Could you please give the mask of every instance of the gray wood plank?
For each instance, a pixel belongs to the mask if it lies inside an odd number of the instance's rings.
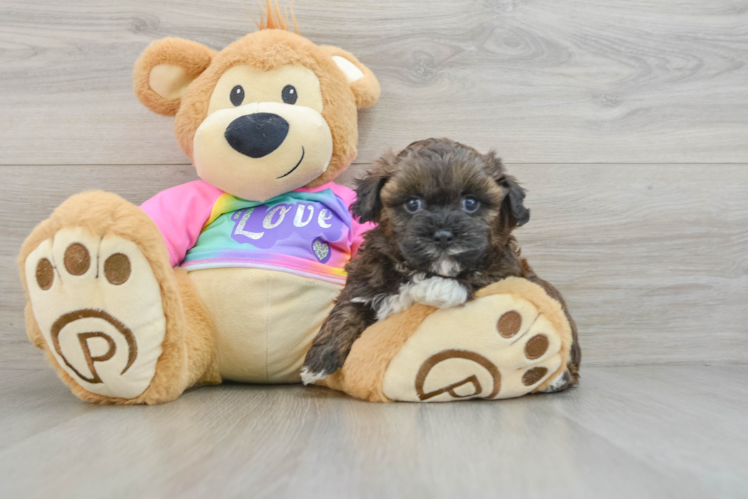
[[[431,136],[449,136],[484,149],[496,146],[510,162],[748,162],[748,49],[745,44],[748,7],[746,0],[672,0],[665,2],[615,0],[531,1],[435,0],[426,5],[416,0],[343,2],[319,0],[294,4],[303,33],[317,43],[337,44],[357,54],[380,78],[384,94],[379,104],[361,115],[360,161],[369,162],[387,148]],[[131,89],[131,67],[139,54],[152,40],[170,35],[191,38],[218,49],[254,29],[255,5],[241,0],[226,0],[218,6],[209,0],[101,2],[91,1],[5,0],[0,8],[0,161],[4,164],[144,164],[185,162],[175,142],[170,119],[153,116],[136,101]]]
[[[730,496],[731,491],[747,492],[744,478],[735,476],[730,470],[748,470],[748,436],[745,432],[744,423],[734,417],[748,409],[748,366],[699,366],[669,367],[666,371],[645,367],[626,367],[619,370],[590,371],[584,378],[584,390],[595,394],[594,399],[581,397],[569,402],[565,401],[555,407],[578,424],[658,470],[685,471],[696,480],[700,488],[711,496]],[[735,469],[725,469],[723,460],[728,457],[735,462]],[[595,410],[605,406],[605,413]]]
[[[748,309],[748,169],[743,165],[509,165],[509,170],[529,189],[527,203],[533,212],[531,222],[516,232],[524,254],[539,274],[556,285],[566,297],[579,327],[586,365],[713,362],[732,363],[748,361]],[[190,166],[71,167],[24,166],[0,168],[0,215],[7,228],[0,245],[0,367],[43,367],[42,355],[28,345],[23,328],[23,298],[13,258],[26,234],[69,194],[95,187],[112,190],[137,203],[162,189],[195,178]],[[366,167],[359,164],[341,179],[347,184]],[[34,193],[34,203],[29,203],[30,192]]]
[[[93,409],[94,405],[82,405],[50,370],[0,370],[0,399],[2,403],[0,410],[0,423],[3,429],[0,433],[0,451],[41,432],[46,432]],[[4,489],[0,486],[0,496],[5,496]]]
[[[748,447],[743,425],[747,402],[713,392],[714,387],[741,390],[748,375],[748,367],[641,367],[589,368],[580,387],[562,394],[533,396],[499,402],[473,402],[449,404],[375,404],[360,402],[321,388],[228,385],[191,391],[175,402],[155,407],[99,407],[75,400],[50,372],[25,371],[0,386],[0,441],[12,433],[21,437],[0,448],[0,490],[2,496],[113,497],[509,497],[744,497],[748,492]],[[55,385],[60,394],[51,398]]]

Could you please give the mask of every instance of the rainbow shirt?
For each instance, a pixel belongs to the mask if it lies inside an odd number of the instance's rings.
[[[355,194],[351,189],[332,183],[313,188],[301,188],[263,202],[256,202],[240,199],[202,181],[198,180],[163,191],[140,206],[155,222],[165,239],[172,266],[180,265],[189,270],[223,267],[250,267],[275,270],[344,285],[346,278],[345,266],[357,251],[363,240],[363,233],[374,226],[359,223],[349,214],[349,206],[355,199]]]

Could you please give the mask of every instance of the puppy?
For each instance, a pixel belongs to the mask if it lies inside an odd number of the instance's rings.
[[[378,160],[371,171],[357,183],[357,201],[351,206],[352,214],[362,222],[374,221],[379,225],[367,233],[362,248],[346,268],[348,275],[347,283],[307,354],[301,375],[304,384],[310,384],[331,374],[341,368],[354,342],[369,325],[418,303],[444,308],[454,307],[473,299],[476,290],[510,276],[523,277],[539,284],[562,305],[571,325],[574,341],[569,369],[546,390],[550,392],[562,390],[576,383],[581,353],[577,341],[576,327],[561,296],[555,288],[537,277],[525,260],[520,257],[520,249],[511,233],[514,228],[529,222],[530,212],[524,205],[525,192],[505,170],[500,159],[491,152],[484,156],[472,148],[447,139],[428,139],[413,143],[396,155],[390,152]]]

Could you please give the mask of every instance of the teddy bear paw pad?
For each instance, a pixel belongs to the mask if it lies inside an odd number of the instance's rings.
[[[462,307],[436,311],[423,321],[391,361],[384,378],[383,392],[390,400],[407,401],[450,401],[475,398],[502,399],[517,397],[531,392],[559,371],[562,363],[562,335],[558,328],[528,300],[513,294],[497,294],[484,297],[468,303]]]
[[[150,265],[135,243],[114,235],[96,236],[79,227],[62,229],[52,238],[41,243],[26,259],[25,272],[34,316],[49,348],[58,363],[77,383],[90,392],[105,396],[131,398],[138,396],[148,387],[154,375],[165,333],[165,321],[159,285]]]

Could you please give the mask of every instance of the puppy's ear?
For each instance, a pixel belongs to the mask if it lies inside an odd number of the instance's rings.
[[[524,206],[525,191],[518,183],[514,177],[507,174],[501,159],[495,156],[495,152],[491,151],[486,156],[486,162],[490,170],[491,175],[502,188],[504,192],[504,198],[502,204],[502,220],[507,219],[510,228],[517,226],[521,226],[529,222],[530,216],[530,210]]]
[[[358,218],[360,222],[379,222],[382,210],[381,191],[385,184],[392,176],[395,170],[397,159],[396,155],[391,151],[389,151],[379,159],[375,163],[373,167],[363,178],[356,180],[356,200],[351,206],[351,211],[354,216]]]
[[[524,206],[525,190],[517,183],[515,177],[506,175],[500,183],[505,192],[505,196],[502,206],[502,211],[506,210],[509,216],[510,227],[521,226],[530,221],[530,210]]]

